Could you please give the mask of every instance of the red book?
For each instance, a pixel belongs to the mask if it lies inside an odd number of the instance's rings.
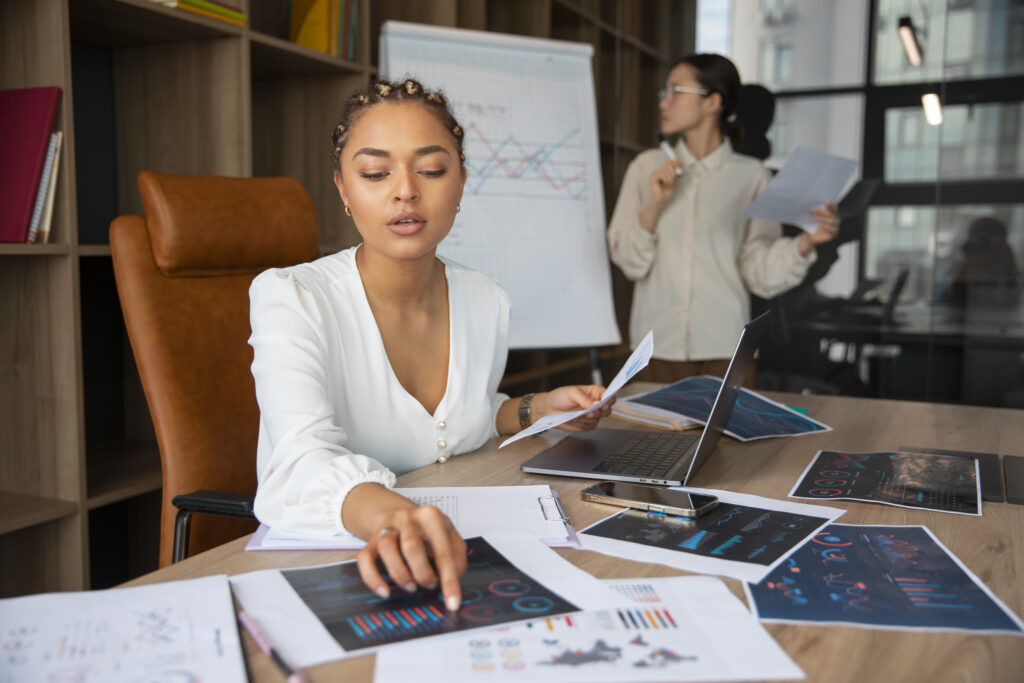
[[[58,86],[26,89],[0,91],[0,193],[0,242],[25,242],[49,144],[60,102],[61,90]]]

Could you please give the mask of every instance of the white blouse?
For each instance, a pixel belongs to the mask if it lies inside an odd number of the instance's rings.
[[[255,503],[256,518],[271,527],[324,535],[344,533],[340,512],[346,495],[356,485],[372,481],[392,488],[397,475],[446,457],[472,451],[496,435],[496,411],[508,397],[496,391],[506,363],[510,302],[502,288],[490,277],[443,259],[448,286],[450,333],[447,389],[433,416],[403,388],[392,369],[355,262],[357,246],[310,263],[266,271],[255,278],[250,288],[253,361],[252,370],[261,413],[257,455],[258,487]]]
[[[635,346],[649,330],[654,330],[654,358],[676,361],[729,358],[744,324],[749,320],[750,304],[748,291],[768,299],[800,283],[817,254],[799,255],[796,238],[783,237],[779,223],[744,216],[748,207],[769,182],[770,174],[757,159],[735,153],[727,139],[719,148],[698,161],[680,140],[674,148],[684,172],[659,218],[653,235],[638,224],[638,216],[651,194],[649,176],[664,164],[665,156],[659,149],[645,150],[632,161],[626,172],[608,231],[610,258],[635,283],[630,324],[631,343]]]

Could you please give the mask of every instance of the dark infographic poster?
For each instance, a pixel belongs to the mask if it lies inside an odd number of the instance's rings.
[[[791,497],[834,500],[843,499],[883,503],[897,506],[973,515],[981,515],[980,493],[976,460],[952,456],[895,452],[851,453],[820,450],[791,493]]]
[[[467,539],[468,569],[462,579],[463,603],[457,614],[446,611],[438,590],[405,591],[388,579],[391,597],[384,599],[367,589],[360,578],[355,562],[281,572],[302,600],[324,625],[345,651],[353,651],[421,637],[573,612],[579,609],[518,569],[482,538]]]
[[[788,407],[770,400],[747,389],[742,389],[737,396],[735,407],[726,425],[726,433],[733,437],[744,441],[773,436],[790,436],[830,430],[828,426],[802,415]],[[628,399],[634,403],[640,403],[679,414],[706,423],[722,382],[720,378],[704,375],[684,379],[651,393]]]
[[[722,503],[713,511],[696,519],[635,510],[626,510],[589,528],[582,533],[713,558],[769,566],[804,540],[811,531],[827,522],[828,518]]]
[[[756,585],[747,584],[748,596],[759,618],[772,621],[819,622],[887,628],[993,631],[1024,634],[1021,622],[923,526],[860,526],[833,524],[826,527]]]

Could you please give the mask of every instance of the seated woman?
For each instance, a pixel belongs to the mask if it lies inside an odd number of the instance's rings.
[[[250,286],[253,368],[260,415],[256,517],[272,527],[328,535],[349,531],[368,542],[357,558],[364,583],[384,598],[390,592],[376,565],[379,558],[394,582],[407,590],[440,585],[448,609],[457,609],[461,601],[458,579],[466,569],[465,546],[449,519],[433,506],[419,506],[390,490],[398,474],[474,450],[498,434],[512,434],[545,415],[592,407],[604,394],[602,386],[570,386],[513,399],[496,391],[506,363],[510,300],[494,279],[437,256],[436,248],[452,227],[466,179],[463,133],[440,92],[426,92],[416,80],[376,82],[351,97],[333,134],[334,183],[363,240],[360,245],[307,264],[264,272]],[[611,405],[562,425],[568,432],[592,429]]]

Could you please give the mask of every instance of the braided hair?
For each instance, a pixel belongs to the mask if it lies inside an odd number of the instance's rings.
[[[464,131],[455,118],[444,95],[439,91],[427,91],[420,82],[412,78],[393,82],[380,79],[376,79],[363,88],[357,91],[348,99],[340,118],[331,135],[332,155],[335,171],[341,172],[341,155],[352,127],[364,113],[374,106],[381,103],[402,103],[413,102],[421,104],[434,114],[454,139],[461,166],[465,167],[465,155],[463,151]]]

